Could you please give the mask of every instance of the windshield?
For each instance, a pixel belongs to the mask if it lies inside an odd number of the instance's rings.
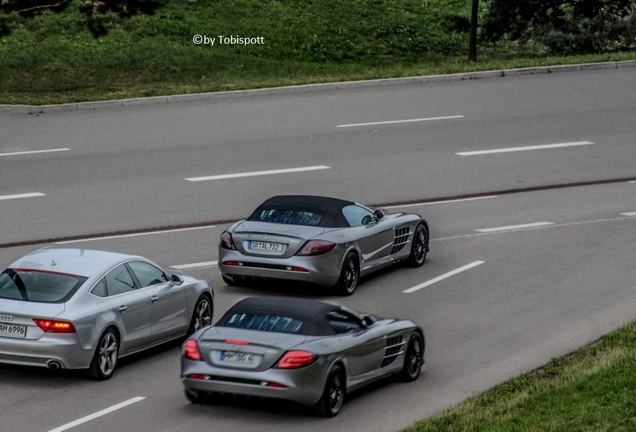
[[[0,275],[0,298],[35,302],[52,303],[62,303],[67,301],[87,279],[86,277],[62,273],[43,271],[28,269],[6,269]]]

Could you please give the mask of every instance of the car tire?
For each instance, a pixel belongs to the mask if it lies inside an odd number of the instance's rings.
[[[101,336],[98,343],[92,360],[89,367],[89,373],[91,377],[96,380],[107,380],[113,375],[118,359],[118,338],[114,329],[108,328]]]
[[[413,235],[413,239],[411,243],[411,252],[407,260],[407,264],[411,267],[421,267],[424,263],[426,259],[428,251],[429,235],[428,231],[424,224],[419,224],[416,228]]]
[[[415,381],[419,378],[424,361],[423,357],[424,355],[424,340],[422,335],[418,332],[415,332],[410,336],[405,355],[403,367],[399,373],[399,377],[402,381],[409,382]]]
[[[225,283],[229,286],[235,286],[237,285],[233,278],[231,278],[225,275],[222,275],[222,278]]]
[[[345,258],[339,279],[334,288],[337,294],[343,296],[348,296],[352,295],[356,288],[359,280],[359,276],[360,272],[358,259],[356,253],[350,252]]]
[[[326,381],[323,393],[319,401],[315,407],[317,414],[323,417],[335,417],[340,412],[344,399],[345,392],[344,381],[344,376],[343,369],[339,366],[335,365],[331,370]]]
[[[202,294],[196,302],[193,312],[188,330],[186,336],[189,336],[198,330],[211,325],[212,321],[213,311],[212,312],[213,305],[211,300],[208,295]]]
[[[203,403],[205,398],[203,394],[200,392],[196,390],[186,388],[185,391],[185,395],[187,400],[194,404],[199,404]]]

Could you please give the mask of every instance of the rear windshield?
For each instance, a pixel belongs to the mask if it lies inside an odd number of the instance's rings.
[[[0,298],[35,302],[52,303],[62,303],[70,299],[80,286],[86,281],[86,277],[79,276],[61,273],[21,269],[6,269],[0,275]]]
[[[319,214],[308,211],[288,209],[263,209],[250,217],[248,220],[254,221],[274,223],[285,224],[298,225],[319,226],[322,216]]]
[[[255,313],[238,313],[228,316],[216,325],[220,326],[271,332],[292,333],[299,333],[302,327],[303,322],[297,319],[278,315],[263,314]]]

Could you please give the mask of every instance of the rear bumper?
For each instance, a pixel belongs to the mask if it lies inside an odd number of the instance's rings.
[[[273,369],[256,372],[220,369],[211,367],[204,362],[188,360],[182,357],[181,379],[185,388],[198,391],[278,399],[293,401],[308,406],[314,406],[321,397],[324,389],[323,366],[317,363],[309,367],[291,370]],[[193,375],[199,377],[193,379]],[[277,386],[271,386],[273,382]]]
[[[86,368],[89,366],[93,356],[93,351],[82,349],[75,334],[46,334],[38,340],[32,340],[0,337],[0,363],[7,364],[42,367],[57,367],[67,369],[77,369]]]
[[[219,269],[223,275],[231,277],[275,279],[313,283],[321,286],[330,287],[335,285],[340,277],[341,268],[341,255],[335,251],[322,255],[307,257],[294,256],[289,258],[248,257],[239,252],[219,248]],[[227,262],[234,262],[238,264],[228,266]],[[294,270],[294,268],[303,269],[307,271]]]

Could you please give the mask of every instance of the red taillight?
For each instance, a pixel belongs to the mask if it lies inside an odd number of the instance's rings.
[[[307,241],[298,253],[298,255],[305,256],[320,255],[328,252],[332,250],[336,247],[336,244],[327,241],[317,240],[311,240]]]
[[[286,270],[290,271],[307,273],[310,271],[306,269],[301,267],[293,266],[288,266],[287,265]]]
[[[32,319],[36,324],[42,331],[50,333],[75,333],[75,329],[72,323],[64,321],[49,320],[41,319]]]
[[[299,368],[307,366],[315,362],[318,358],[318,356],[310,352],[301,350],[293,350],[285,353],[277,363],[275,367],[284,369]]]
[[[202,358],[198,345],[197,341],[193,339],[188,339],[185,343],[183,347],[183,357],[193,360],[202,360]]]
[[[220,236],[220,244],[219,244],[221,248],[232,250],[236,250],[231,234],[229,232],[225,231]]]

